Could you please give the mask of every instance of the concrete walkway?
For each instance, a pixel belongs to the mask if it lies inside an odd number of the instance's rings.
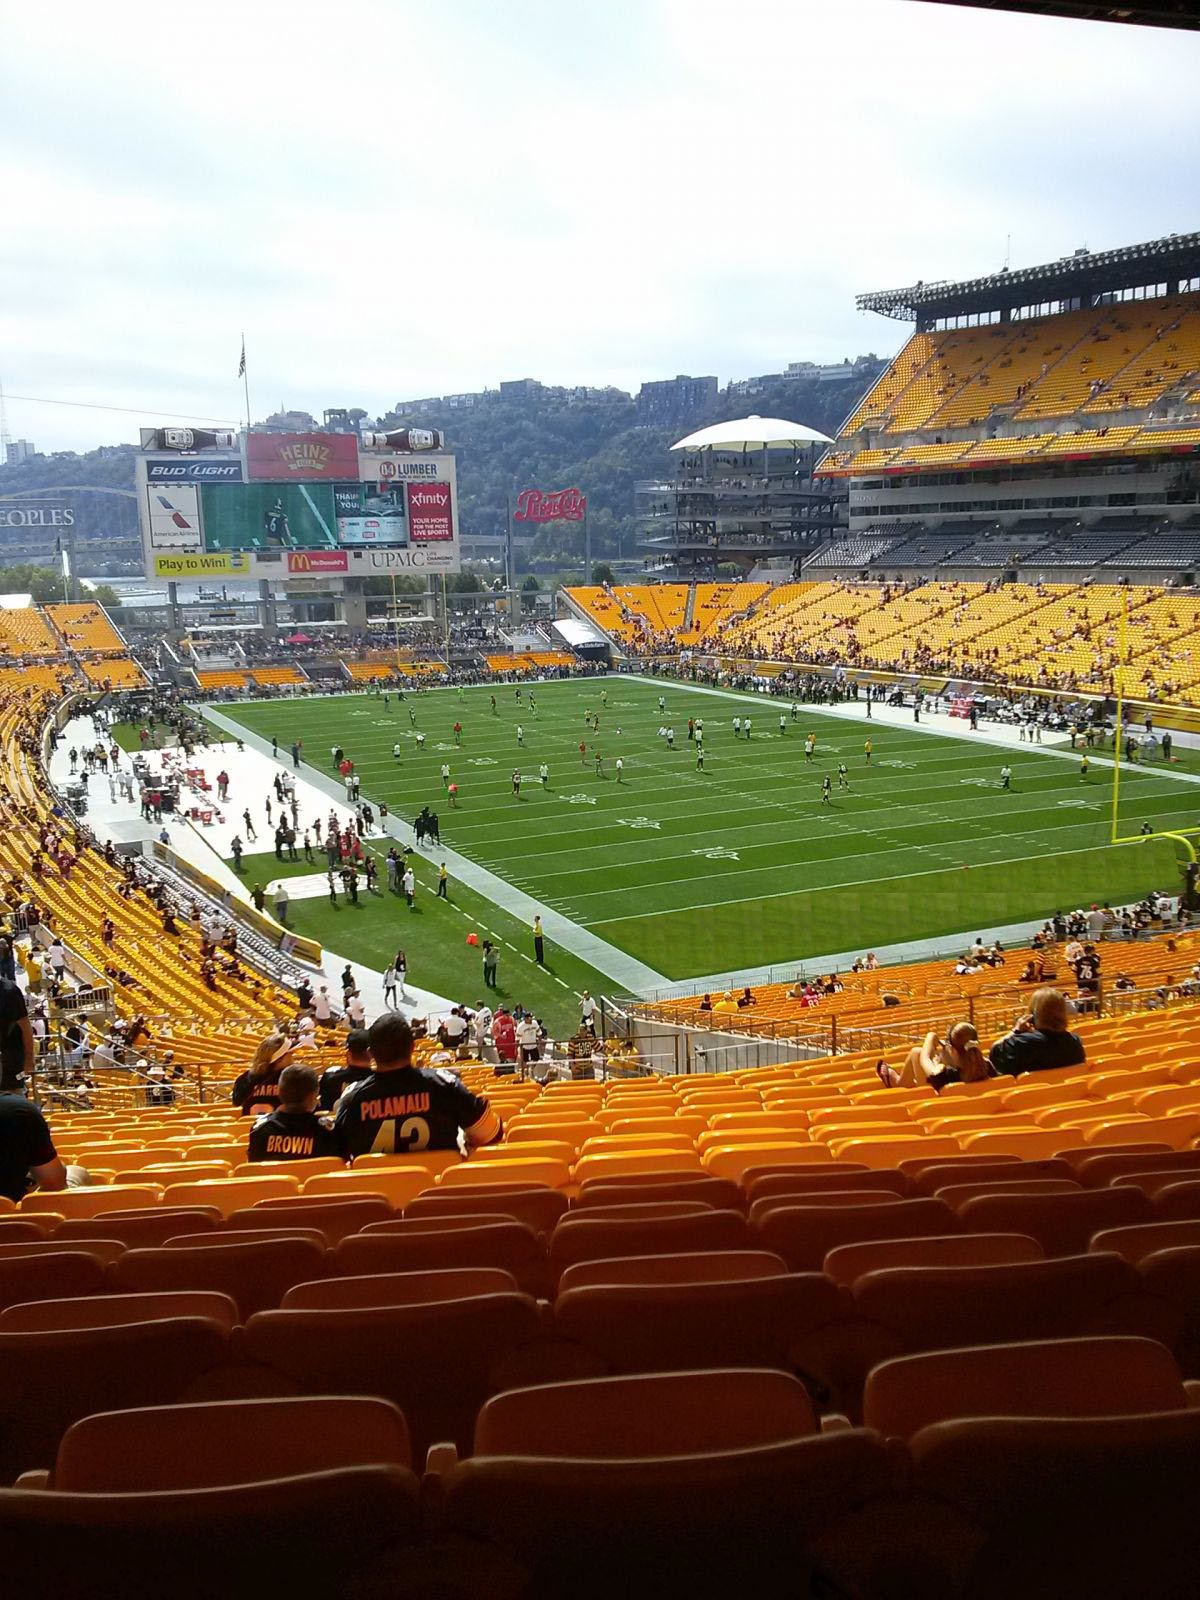
[[[302,832],[305,818],[319,819],[328,813],[327,794],[305,781],[309,767],[293,773],[290,760],[272,760],[268,741],[263,751],[216,745],[198,748],[190,764],[204,771],[215,795],[216,774],[223,768],[230,774],[230,802],[220,807],[202,790],[186,793],[189,802],[212,807],[212,821],[205,825],[181,813],[169,814],[158,824],[142,819],[137,799],[121,800],[119,786],[111,796],[108,782],[98,771],[88,776],[87,824],[102,842],[110,838],[119,847],[159,838],[165,825],[170,848],[183,860],[216,881],[237,902],[250,906],[249,885],[222,859],[234,834],[246,834],[241,812],[249,807],[263,825],[260,841],[269,850],[272,831],[266,827],[261,799],[273,794],[272,781],[277,770],[285,769],[295,778]],[[320,974],[326,979],[335,1005],[340,1004],[340,974],[347,963],[351,966],[369,1021],[386,1009],[380,972],[324,947]],[[49,762],[50,779],[57,787],[80,776],[70,766],[69,749],[95,746],[96,738],[90,716],[74,718],[63,728]],[[410,984],[400,1008],[405,1014],[438,1017],[460,1002]],[[182,763],[182,753],[170,748],[145,752],[153,773],[161,774]],[[336,785],[340,803],[334,806],[343,825],[354,818],[353,807],[346,807],[342,786]],[[132,754],[121,752],[120,770],[131,772]],[[284,879],[290,897],[296,894],[296,879]],[[327,893],[326,876],[319,874],[319,893]],[[266,915],[273,911],[270,888]]]
[[[445,861],[454,878],[531,927],[534,917],[540,914],[547,941],[571,953],[600,972],[624,992],[640,993],[667,985],[670,979],[442,843],[428,847],[418,844],[411,825],[390,815],[380,824],[386,833],[428,860]],[[242,739],[246,746],[270,757],[270,742],[251,732],[214,707],[197,705],[192,709],[226,731]],[[344,804],[344,787],[338,778],[305,762],[299,772],[307,787]],[[361,798],[378,810],[378,798],[364,792]]]

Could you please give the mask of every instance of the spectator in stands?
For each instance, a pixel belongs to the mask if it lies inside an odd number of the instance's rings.
[[[991,1065],[998,1072],[1012,1075],[1084,1064],[1086,1055],[1082,1040],[1068,1028],[1071,1012],[1070,1002],[1059,989],[1044,988],[1036,991],[1032,997],[1030,1014],[1019,1021],[1010,1034],[993,1045],[990,1054]]]
[[[345,1043],[345,1065],[325,1071],[320,1078],[319,1093],[320,1109],[326,1111],[333,1109],[343,1093],[354,1084],[371,1075],[374,1070],[374,1063],[370,1053],[368,1032],[364,1029],[353,1029],[347,1036]]]
[[[251,1066],[236,1079],[231,1094],[232,1103],[241,1107],[243,1115],[260,1114],[274,1110],[279,1101],[279,1083],[282,1072],[291,1062],[295,1047],[293,1041],[283,1033],[273,1033],[262,1041],[256,1051]]]
[[[17,984],[7,978],[0,978],[0,1094],[15,1092],[33,1070],[35,1049],[25,998]]]
[[[61,1191],[68,1186],[67,1170],[57,1154],[47,1123],[38,1108],[18,1095],[3,1091],[0,1095],[0,1195],[15,1203],[20,1201],[33,1182],[43,1191]]]
[[[376,1070],[366,1079],[352,1086],[340,1100],[334,1127],[351,1157],[384,1148],[401,1152],[411,1149],[455,1150],[460,1147],[460,1136],[470,1147],[495,1143],[503,1134],[503,1123],[485,1100],[469,1092],[452,1072],[416,1068],[412,1062],[414,1032],[401,1013],[390,1012],[377,1019],[367,1034]]]
[[[283,1070],[279,1078],[277,1108],[259,1117],[249,1135],[247,1153],[249,1161],[299,1160],[342,1156],[342,1140],[331,1123],[317,1114],[319,1088],[317,1073],[312,1067],[294,1063]]]
[[[516,1026],[512,1016],[505,1006],[499,1006],[493,1019],[492,1036],[501,1070],[511,1071],[517,1059]]]
[[[949,1084],[959,1082],[971,1083],[981,1081],[991,1075],[991,1069],[982,1053],[974,1025],[966,1020],[952,1026],[944,1041],[931,1029],[921,1045],[910,1050],[900,1068],[889,1067],[881,1060],[876,1069],[881,1082],[887,1087],[913,1088],[927,1084],[939,1092]]]

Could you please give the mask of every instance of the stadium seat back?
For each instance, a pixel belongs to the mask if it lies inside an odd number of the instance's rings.
[[[480,1411],[474,1434],[474,1453],[489,1456],[631,1459],[750,1448],[811,1436],[819,1430],[810,1395],[793,1376],[779,1372],[727,1369],[592,1379],[526,1388],[494,1396]]]
[[[1091,1236],[1090,1249],[1095,1252],[1110,1252],[1118,1255],[1135,1266],[1156,1250],[1200,1247],[1200,1219],[1156,1220],[1098,1230]]]
[[[602,1204],[596,1204],[585,1208],[587,1217],[592,1220],[607,1220],[631,1222],[704,1215],[712,1212],[713,1207],[705,1202],[693,1200],[662,1200],[654,1198],[628,1202],[609,1200]]]
[[[966,1266],[1005,1264],[1043,1259],[1043,1252],[1035,1239],[1017,1234],[958,1234],[922,1238],[869,1241],[839,1246],[826,1253],[822,1271],[836,1283],[849,1287],[867,1273],[905,1267]]]
[[[868,1374],[864,1392],[863,1422],[888,1437],[907,1439],[934,1423],[970,1416],[1105,1416],[1186,1409],[1187,1395],[1172,1353],[1154,1340],[1124,1337],[1081,1338],[979,1346],[906,1356],[882,1362]]]
[[[642,1284],[740,1282],[786,1274],[788,1269],[782,1258],[769,1252],[748,1250],[712,1251],[585,1261],[566,1267],[559,1278],[558,1291],[560,1295],[571,1289],[601,1284],[619,1285]]]
[[[807,1143],[774,1141],[720,1145],[707,1149],[703,1157],[703,1169],[711,1175],[728,1179],[740,1184],[751,1170],[766,1168],[807,1167],[832,1163],[833,1153],[829,1146],[819,1142]]]
[[[934,1199],[885,1200],[875,1205],[862,1205],[844,1209],[836,1205],[787,1207],[769,1212],[753,1230],[762,1246],[783,1256],[793,1271],[820,1271],[827,1252],[840,1245],[878,1239],[927,1237],[957,1232],[960,1225],[952,1209]]]
[[[743,1202],[741,1192],[731,1181],[705,1176],[685,1176],[665,1182],[648,1182],[643,1175],[616,1182],[592,1181],[581,1189],[575,1209],[579,1211],[589,1211],[595,1206],[634,1204],[650,1201],[699,1201],[711,1209],[741,1209]]]
[[[106,1184],[53,1192],[34,1191],[23,1198],[19,1207],[20,1212],[53,1212],[65,1218],[87,1218],[118,1210],[158,1205],[164,1196],[160,1186],[147,1184]]]
[[[226,1294],[236,1302],[243,1322],[257,1311],[278,1307],[286,1290],[295,1284],[324,1274],[327,1252],[315,1242],[300,1238],[271,1239],[261,1241],[208,1243],[190,1248],[164,1247],[130,1250],[112,1267],[113,1281],[119,1289],[140,1292],[183,1289],[207,1289]]]
[[[1165,1146],[1137,1152],[1113,1152],[1106,1150],[1097,1151],[1092,1147],[1071,1154],[1076,1158],[1072,1164],[1083,1186],[1097,1188],[1108,1186],[1119,1177],[1138,1173],[1166,1170],[1182,1171],[1194,1166],[1200,1176],[1200,1151],[1174,1151]]]
[[[163,1203],[171,1206],[214,1205],[226,1219],[236,1210],[270,1197],[295,1194],[299,1192],[299,1181],[292,1177],[267,1175],[251,1178],[221,1178],[191,1183],[170,1184],[163,1195]]]
[[[619,1373],[711,1367],[772,1367],[787,1371],[794,1344],[803,1334],[846,1319],[851,1311],[848,1294],[819,1274],[790,1274],[748,1280],[687,1283],[598,1284],[560,1291],[554,1310],[556,1331]]]
[[[748,1207],[760,1199],[794,1194],[805,1195],[831,1190],[873,1190],[906,1198],[910,1191],[907,1179],[897,1170],[871,1170],[857,1164],[839,1162],[834,1167],[810,1171],[794,1168],[786,1172],[766,1173],[760,1176],[746,1175],[743,1182]]]
[[[544,1286],[543,1249],[534,1230],[514,1220],[496,1220],[468,1226],[448,1228],[401,1225],[401,1231],[374,1231],[342,1239],[330,1257],[330,1272],[339,1276],[360,1276],[373,1273],[406,1273],[465,1267],[495,1267],[510,1273],[527,1292],[538,1293]]]
[[[0,1309],[30,1301],[67,1298],[103,1293],[106,1285],[106,1270],[104,1260],[88,1252],[85,1242],[75,1251],[65,1244],[61,1250],[52,1249],[34,1254],[8,1255],[0,1259]]]
[[[536,1302],[523,1294],[504,1293],[439,1302],[370,1308],[269,1311],[251,1317],[243,1331],[243,1355],[276,1381],[287,1381],[310,1395],[336,1393],[352,1373],[355,1392],[389,1399],[399,1406],[409,1424],[415,1459],[421,1460],[431,1442],[452,1439],[462,1451],[469,1449],[478,1408],[496,1389],[506,1360],[538,1343],[542,1331]]]
[[[1016,1594],[1186,1596],[1195,1585],[1194,1541],[1190,1532],[1200,1521],[1200,1482],[1193,1468],[1200,1448],[1200,1411],[1174,1411],[1143,1416],[1103,1418],[985,1418],[938,1423],[918,1433],[908,1445],[914,1468],[913,1487],[921,1503],[943,1506],[959,1519],[968,1560],[955,1573],[957,1591],[979,1600],[997,1600]],[[1131,1529],[1154,1528],[1153,1538],[1131,1537]]]
[[[865,1430],[847,1430],[753,1448],[615,1458],[476,1456],[460,1462],[445,1479],[445,1523],[448,1536],[486,1547],[528,1573],[536,1593],[598,1595],[615,1592],[636,1573],[639,1593],[767,1593],[786,1571],[800,1588],[818,1587],[813,1545],[828,1549],[842,1527],[853,1528],[853,1513],[896,1490],[899,1470],[877,1436]],[[716,1525],[722,1530],[719,1541],[705,1536]]]
[[[418,1484],[412,1471],[394,1466],[367,1466],[189,1491],[170,1490],[139,1494],[75,1494],[18,1489],[0,1490],[0,1537],[5,1551],[5,1577],[17,1593],[32,1591],[45,1568],[48,1543],[64,1570],[55,1583],[56,1600],[91,1600],[97,1571],[121,1571],[123,1600],[153,1600],[168,1593],[176,1600],[206,1600],[227,1590],[232,1569],[243,1593],[269,1593],[277,1586],[291,1594],[334,1594],[356,1584],[378,1582],[397,1549],[416,1540],[418,1532]]]
[[[213,1232],[221,1219],[216,1209],[209,1207],[180,1208],[162,1206],[129,1213],[110,1212],[96,1218],[65,1220],[56,1231],[55,1238],[63,1242],[76,1239],[103,1238],[119,1239],[129,1248],[148,1248],[162,1244],[168,1237],[185,1232]]]
[[[965,1231],[1027,1233],[1038,1240],[1047,1256],[1071,1256],[1087,1250],[1093,1234],[1103,1229],[1134,1225],[1151,1218],[1154,1211],[1141,1191],[1109,1189],[1050,1194],[992,1194],[965,1200],[958,1211]]]
[[[239,1319],[237,1306],[228,1296],[210,1291],[181,1291],[168,1292],[89,1295],[70,1299],[29,1302],[8,1308],[0,1313],[0,1332],[49,1332],[117,1326],[182,1317],[200,1317],[216,1322],[231,1331]]]
[[[188,1386],[226,1359],[229,1335],[224,1322],[204,1317],[185,1317],[122,1325],[44,1332],[0,1332],[0,1358],[9,1372],[21,1372],[21,1382],[6,1384],[0,1392],[0,1481],[9,1482],[23,1470],[48,1467],[54,1460],[60,1438],[71,1423],[95,1412],[152,1404],[171,1404],[187,1396]]]
[[[852,1294],[860,1316],[892,1332],[901,1350],[914,1352],[1036,1339],[1066,1338],[1105,1333],[1125,1333],[1154,1336],[1162,1324],[1155,1304],[1141,1294],[1141,1284],[1129,1263],[1110,1253],[978,1266],[890,1268],[871,1272],[855,1279]]]
[[[381,1197],[364,1196],[353,1199],[320,1201],[299,1196],[293,1203],[280,1204],[274,1201],[237,1210],[227,1219],[224,1232],[234,1233],[249,1229],[258,1232],[271,1229],[313,1229],[320,1233],[331,1247],[347,1236],[375,1222],[388,1220],[395,1215],[389,1203]]]
[[[1010,1179],[994,1179],[981,1182],[953,1183],[934,1191],[934,1196],[957,1210],[967,1201],[979,1196],[1001,1194],[1041,1195],[1083,1192],[1080,1185],[1072,1179],[1036,1179],[1014,1178]]]
[[[549,1259],[552,1275],[575,1262],[627,1256],[746,1248],[750,1242],[745,1219],[738,1213],[727,1211],[707,1211],[693,1215],[633,1221],[594,1219],[588,1210],[561,1218],[549,1240]]]
[[[458,1269],[329,1277],[296,1285],[286,1292],[281,1309],[340,1309],[415,1305],[501,1293],[519,1293],[519,1285],[511,1273],[494,1267],[464,1267]]]
[[[548,1233],[569,1207],[568,1197],[560,1191],[537,1187],[525,1189],[507,1189],[502,1184],[489,1187],[486,1197],[472,1191],[458,1192],[439,1187],[425,1190],[404,1206],[404,1217],[416,1220],[484,1211],[489,1214],[507,1216],[530,1227],[538,1234]]]
[[[1152,1199],[1155,1215],[1164,1220],[1181,1220],[1200,1219],[1200,1179],[1183,1179],[1160,1188]]]
[[[230,1482],[233,1472],[244,1482],[371,1464],[412,1467],[407,1425],[397,1407],[384,1400],[363,1396],[332,1397],[247,1399],[109,1412],[81,1419],[67,1431],[59,1447],[53,1473],[53,1487],[66,1492],[105,1493],[208,1488]]]

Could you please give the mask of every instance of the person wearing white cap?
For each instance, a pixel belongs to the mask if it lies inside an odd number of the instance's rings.
[[[275,1110],[279,1100],[279,1079],[282,1072],[292,1059],[295,1047],[291,1038],[281,1033],[272,1033],[260,1043],[250,1067],[235,1080],[231,1095],[232,1104],[240,1106],[243,1115],[256,1115]]]

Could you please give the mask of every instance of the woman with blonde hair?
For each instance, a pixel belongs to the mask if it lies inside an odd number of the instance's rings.
[[[881,1061],[876,1069],[881,1082],[887,1087],[919,1088],[927,1084],[938,1092],[949,1084],[957,1082],[971,1083],[984,1080],[991,1075],[991,1069],[981,1049],[976,1028],[968,1021],[960,1021],[952,1026],[943,1041],[932,1029],[926,1036],[922,1044],[911,1049],[900,1067],[890,1067]]]
[[[231,1095],[232,1103],[241,1107],[242,1115],[256,1115],[276,1110],[279,1102],[279,1078],[284,1069],[291,1063],[295,1050],[295,1040],[280,1032],[275,1032],[263,1039],[257,1048],[250,1067],[235,1080]]]

